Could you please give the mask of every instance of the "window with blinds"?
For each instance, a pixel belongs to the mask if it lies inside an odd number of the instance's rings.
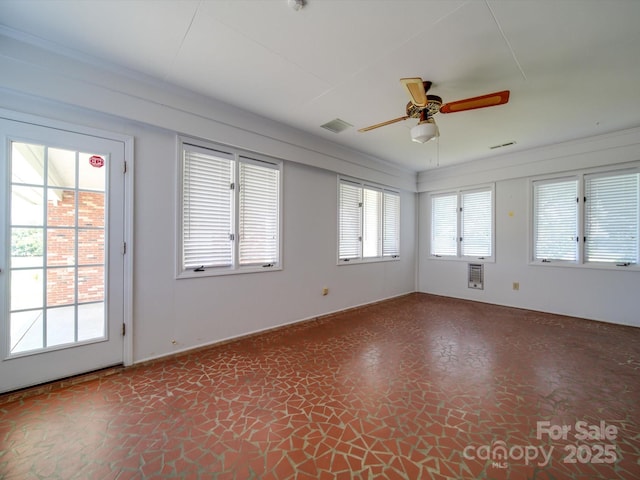
[[[364,261],[392,258],[398,258],[400,253],[400,198],[399,193],[379,186],[370,185],[351,179],[340,178],[338,190],[338,259],[340,263]]]
[[[280,267],[280,256],[281,162],[268,161],[250,158],[232,150],[181,139],[182,163],[180,181],[181,201],[180,217],[181,221],[179,265],[178,276],[212,275],[238,272],[253,268],[256,272]]]
[[[534,240],[533,244],[535,260],[546,262],[553,261],[576,261],[578,257],[578,182],[576,178],[534,182],[533,187],[533,202]]]
[[[492,190],[481,190],[470,192],[462,192],[461,197],[461,235],[462,239],[461,244],[462,256],[467,257],[492,257],[492,227],[493,223]]]
[[[458,194],[447,194],[443,195],[432,196],[431,239],[431,255],[436,256],[457,256],[458,242],[458,234],[457,232],[458,220],[457,214],[458,210]]]
[[[213,267],[227,267],[233,264],[233,250],[230,236],[233,231],[232,206],[233,198],[231,187],[233,183],[234,161],[231,155],[190,146],[183,150],[182,247],[182,269],[194,269],[202,266]]]
[[[579,264],[608,265],[619,267],[635,266],[639,263],[640,243],[639,237],[640,219],[639,197],[640,193],[640,174],[637,170],[627,171],[578,174],[571,178],[553,179],[533,182],[533,261],[548,263],[563,261]]]
[[[249,265],[265,265],[278,263],[279,251],[279,181],[280,171],[275,165],[264,163],[258,163],[241,157],[239,168],[239,260],[240,266]]]
[[[464,190],[431,195],[431,221],[430,252],[431,256],[441,258],[471,258],[485,260],[493,260],[494,231],[493,204],[493,186]]]
[[[619,264],[638,264],[639,244],[639,176],[638,172],[614,175],[589,175],[585,177],[585,262],[607,262]]]

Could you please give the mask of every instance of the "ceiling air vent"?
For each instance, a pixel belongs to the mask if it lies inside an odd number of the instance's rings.
[[[468,264],[468,287],[475,289],[483,289],[483,285],[484,275],[483,268],[484,264]]]
[[[345,130],[354,126],[338,118],[330,121],[320,126],[320,127],[335,133],[340,133]]]
[[[491,149],[497,149],[513,145],[517,144],[516,143],[515,141],[511,141],[503,144],[500,144],[489,147]]]

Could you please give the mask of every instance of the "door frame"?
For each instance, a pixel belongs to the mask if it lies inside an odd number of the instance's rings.
[[[133,240],[134,224],[134,136],[127,135],[39,116],[0,108],[0,118],[13,121],[85,135],[93,136],[123,143],[126,169],[126,175],[124,175],[124,207],[123,218],[124,240],[126,247],[123,257],[124,276],[123,281],[123,320],[125,333],[123,340],[123,365],[128,366],[133,364],[133,272],[134,244]],[[1,267],[8,269],[8,265]],[[3,295],[8,293],[2,291]],[[0,181],[4,181],[1,177]]]

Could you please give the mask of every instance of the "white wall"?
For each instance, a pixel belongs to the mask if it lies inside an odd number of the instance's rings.
[[[0,108],[132,136],[135,140],[134,165],[133,326],[133,362],[140,361],[415,291],[417,264],[415,254],[416,178],[414,174],[324,140],[216,101],[196,97],[191,94],[93,65],[89,68],[82,62],[4,37],[0,34]],[[175,225],[176,193],[176,133],[186,134],[284,159],[283,253],[284,271],[176,280],[174,264],[176,241]],[[337,172],[401,189],[401,259],[397,261],[337,266]],[[328,296],[320,295],[324,286],[331,290]]]
[[[531,265],[529,261],[531,196],[530,191],[530,177],[593,167],[634,164],[640,159],[640,129],[633,129],[516,154],[497,157],[481,164],[467,164],[431,173],[423,172],[419,177],[419,291],[443,295],[636,326],[640,326],[640,314],[637,297],[640,290],[640,271],[608,270],[547,265]],[[477,184],[496,182],[496,262],[485,264],[485,281],[484,290],[469,289],[467,285],[467,262],[429,259],[429,245],[430,203],[428,192]],[[512,282],[520,282],[519,292],[512,289]]]
[[[401,261],[359,265],[336,266],[337,210],[337,181],[335,173],[292,162],[284,164],[284,234],[283,271],[174,280],[175,229],[172,217],[175,207],[174,189],[175,143],[174,136],[163,132],[149,132],[136,137],[136,211],[135,254],[134,351],[137,361],[253,332],[409,292],[415,291],[415,193],[402,192]],[[328,296],[321,295],[324,286],[331,290]]]

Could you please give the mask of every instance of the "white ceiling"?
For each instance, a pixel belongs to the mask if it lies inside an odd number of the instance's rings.
[[[54,48],[142,73],[237,106],[416,171],[463,162],[640,125],[640,1],[636,0],[510,0],[413,0],[309,0],[299,12],[289,8],[287,0],[116,0],[1,0],[0,24],[32,36]],[[410,142],[409,129],[418,122],[412,119],[365,133],[356,132],[359,128],[404,115],[408,98],[398,79],[415,76],[434,82],[430,92],[447,102],[507,89],[512,95],[508,105],[436,116],[441,135],[439,140],[421,144]],[[337,135],[319,126],[337,117],[355,126]],[[493,151],[489,147],[515,141],[514,145]]]

